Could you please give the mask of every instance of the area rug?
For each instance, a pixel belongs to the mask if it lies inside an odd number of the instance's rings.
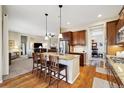
[[[98,78],[95,77],[93,81],[93,86],[91,87],[96,88],[110,88],[109,83],[107,80],[105,80]]]
[[[96,72],[104,74],[107,74],[107,69],[99,67],[96,67]]]
[[[9,71],[9,75],[3,76],[4,81],[5,80],[15,77],[19,75],[24,74],[31,71],[33,66],[33,60],[31,59],[26,58],[28,57],[22,57],[18,58],[14,60],[12,60],[12,64],[10,66]]]
[[[104,67],[105,63],[105,59],[99,58],[91,58],[90,61],[90,65],[97,67]]]

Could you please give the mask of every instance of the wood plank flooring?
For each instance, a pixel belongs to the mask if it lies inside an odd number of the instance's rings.
[[[11,79],[6,80],[1,84],[0,85],[1,88],[55,88],[57,87],[56,84],[49,86],[48,84],[48,80],[44,81],[41,76],[41,78],[40,79],[37,75],[36,77],[36,74],[32,74],[31,72],[24,74]],[[85,67],[80,67],[80,74],[76,81],[75,80],[74,84],[69,84],[63,81],[62,80],[59,84],[59,88],[91,88],[93,83],[93,78],[96,77],[101,78],[106,80],[107,79],[107,75],[96,72],[96,68],[93,66],[83,66]]]

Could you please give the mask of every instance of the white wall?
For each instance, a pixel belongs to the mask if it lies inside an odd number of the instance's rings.
[[[3,34],[2,39],[2,46],[3,46],[2,50],[2,54],[3,58],[2,56],[3,62],[2,66],[3,68],[3,75],[8,75],[9,73],[9,60],[8,55],[9,57],[8,52],[8,48],[9,50],[8,45],[8,17],[5,13],[3,16],[3,30],[2,34],[3,32],[2,36]]]
[[[2,83],[2,6],[0,6],[0,83]]]

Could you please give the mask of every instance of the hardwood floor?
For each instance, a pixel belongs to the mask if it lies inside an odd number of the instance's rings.
[[[39,77],[35,75],[37,74],[33,74],[30,72],[25,74],[24,74],[11,79],[6,80],[1,84],[0,85],[1,88],[55,88],[57,87],[56,84],[49,86],[48,84],[48,80],[46,80],[46,82],[41,78],[43,77],[39,78],[37,78]],[[69,84],[63,81],[62,80],[59,84],[59,88],[91,88],[93,83],[93,78],[96,77],[101,78],[106,80],[107,79],[107,75],[96,72],[96,68],[93,66],[83,66],[85,67],[80,67],[80,74],[76,81],[75,80],[74,84]]]

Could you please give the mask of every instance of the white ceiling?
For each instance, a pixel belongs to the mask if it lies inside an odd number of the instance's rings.
[[[59,30],[59,9],[57,5],[15,5],[9,5],[5,6],[6,11],[8,15],[9,23],[9,29],[10,31],[14,31],[23,33],[39,35],[44,35],[45,33],[45,13],[48,13],[48,32],[52,32],[53,33],[58,34]],[[121,10],[122,6],[118,5],[64,5],[62,9],[62,27],[64,28],[81,27],[85,25],[111,18],[117,16],[118,16],[119,11]],[[102,14],[102,16],[101,18],[97,18],[98,13],[99,14]],[[67,22],[70,22],[69,26],[68,24],[67,26]]]

